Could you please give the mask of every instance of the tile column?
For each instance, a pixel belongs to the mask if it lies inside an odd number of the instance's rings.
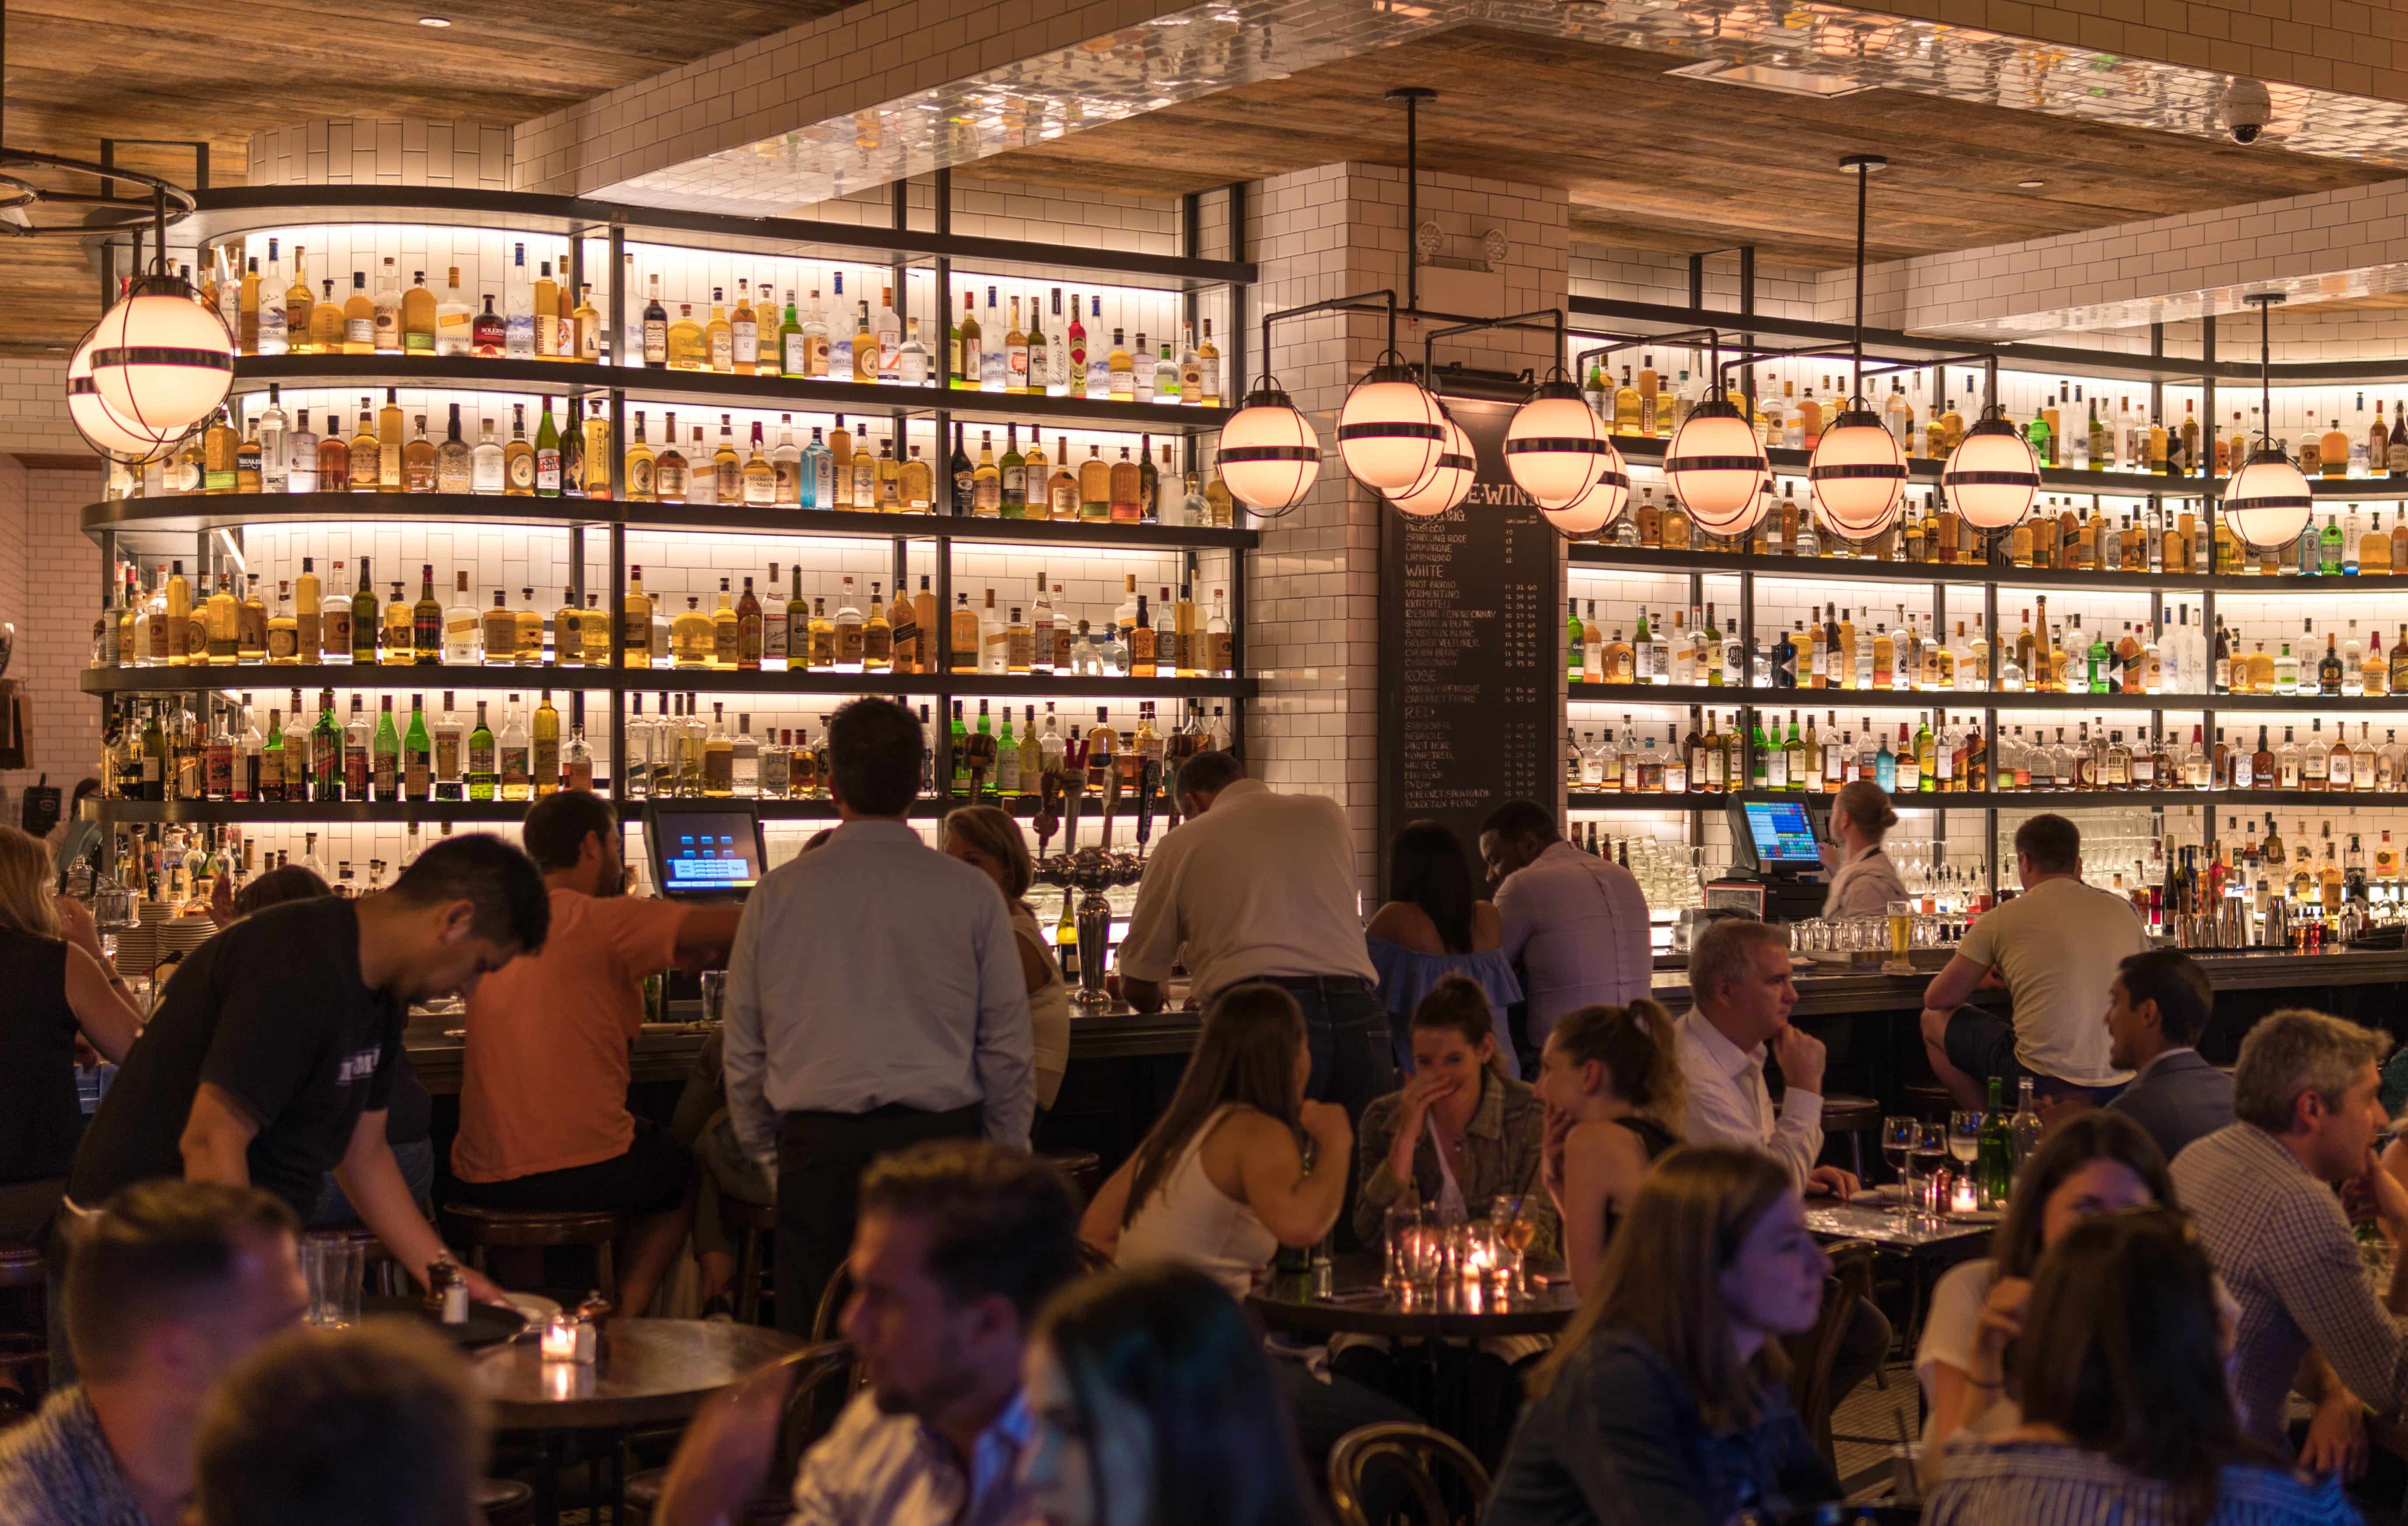
[[[1329,795],[1346,806],[1366,898],[1381,899],[1377,792],[1381,752],[1401,740],[1379,735],[1378,574],[1383,520],[1395,512],[1346,476],[1335,448],[1337,418],[1350,384],[1376,360],[1386,340],[1384,315],[1371,311],[1290,319],[1271,333],[1270,370],[1312,421],[1326,452],[1322,474],[1303,503],[1284,518],[1267,522],[1249,583],[1248,665],[1262,680],[1262,698],[1250,708],[1247,746],[1254,772],[1276,789]],[[1260,319],[1264,313],[1388,287],[1405,297],[1409,242],[1404,171],[1394,166],[1345,162],[1255,182],[1248,194],[1249,250],[1262,279],[1250,294],[1246,390],[1262,375]],[[1424,266],[1423,302],[1429,307],[1474,306],[1479,318],[1559,306],[1565,301],[1569,252],[1566,194],[1561,190],[1424,172],[1417,214],[1444,236],[1436,268]],[[1554,359],[1552,336],[1496,330],[1439,343],[1436,364],[1542,374]],[[1446,324],[1400,324],[1397,345],[1412,363],[1422,361],[1425,329]],[[1484,270],[1483,244],[1491,229],[1504,235],[1505,257]]]

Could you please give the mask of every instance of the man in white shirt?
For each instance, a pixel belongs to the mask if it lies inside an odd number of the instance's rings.
[[[2099,1018],[2122,960],[2152,947],[2135,910],[2124,898],[2082,883],[2079,829],[2064,816],[2043,813],[2022,823],[2013,840],[2025,894],[1997,905],[1975,922],[1950,962],[1926,989],[1920,1024],[1931,1067],[1963,1109],[1985,1108],[1985,1083],[1995,1076],[2012,1101],[2021,1075],[2030,1074],[2042,1100],[2107,1102],[2133,1075],[2112,1059],[2110,1036]],[[2001,975],[2012,1001],[2012,1019],[1966,1003],[1993,968]]]
[[[1686,1092],[1684,1141],[1729,1144],[1762,1150],[1783,1162],[1802,1194],[1828,1193],[1844,1200],[1860,1185],[1846,1170],[1817,1164],[1824,1139],[1821,1119],[1825,1045],[1788,1021],[1798,998],[1786,942],[1781,931],[1757,921],[1726,920],[1711,924],[1690,954],[1691,1010],[1677,1023],[1676,1047]],[[1768,1051],[1780,1064],[1786,1087],[1777,1115],[1763,1076]]]
[[[1532,800],[1517,799],[1499,806],[1484,822],[1478,845],[1496,889],[1504,952],[1521,972],[1526,999],[1526,1039],[1531,1057],[1524,1073],[1536,1074],[1535,1057],[1561,1015],[1593,1004],[1625,1005],[1650,995],[1652,959],[1646,902],[1634,874],[1619,865],[1582,851],[1560,838],[1554,813]]]
[[[1175,785],[1188,819],[1163,839],[1148,861],[1117,964],[1121,995],[1140,1012],[1160,1010],[1174,963],[1184,963],[1197,1006],[1237,983],[1265,981],[1288,990],[1304,1013],[1312,1060],[1308,1097],[1340,1104],[1358,1125],[1364,1107],[1397,1086],[1387,1018],[1375,991],[1377,973],[1365,943],[1352,836],[1342,807],[1325,796],[1278,794],[1246,776],[1234,754],[1214,750],[1182,763]]]
[[[1039,1307],[1081,1271],[1076,1202],[1068,1182],[1047,1165],[980,1141],[929,1143],[881,1159],[861,1181],[859,1222],[848,1261],[853,1286],[838,1329],[858,1353],[867,1381],[790,1478],[768,1477],[767,1493],[791,1495],[791,1526],[1018,1526],[1030,1519],[1018,1465],[1033,1429],[1022,1385],[1023,1350]],[[677,1523],[759,1519],[764,1478],[777,1452],[794,1369],[781,1361],[713,1398],[688,1430],[668,1470],[654,1519]]]
[[[832,793],[841,823],[824,844],[772,870],[747,900],[729,965],[724,1064],[730,1120],[744,1149],[777,1183],[776,1280],[780,1328],[808,1333],[824,1289],[853,1241],[858,1180],[872,1159],[926,1139],[977,1136],[1025,1152],[1034,1107],[1033,1033],[1016,939],[996,885],[982,872],[927,846],[905,817],[917,793],[922,742],[917,722],[899,703],[865,698],[837,710],[827,726]]]

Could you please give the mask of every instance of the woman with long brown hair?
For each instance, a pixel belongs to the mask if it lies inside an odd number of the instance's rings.
[[[2100,1215],[2073,1225],[2042,1256],[2021,1339],[2015,1389],[2023,1418],[2014,1430],[1959,1448],[1923,1517],[1928,1526],[2017,1526],[2037,1520],[2071,1526],[2340,1526],[2360,1520],[2335,1476],[2312,1483],[2246,1436],[2236,1412],[2224,1369],[2232,1332],[2208,1259],[2186,1218],[2171,1209],[2149,1207]]]
[[[1829,1263],[1805,1225],[1801,1202],[1784,1168],[1760,1152],[1719,1146],[1684,1146],[1667,1153],[1641,1183],[1626,1221],[1608,1247],[1597,1281],[1550,1358],[1533,1373],[1531,1396],[1490,1494],[1484,1526],[1557,1526],[1575,1521],[1633,1521],[1654,1526],[1718,1526],[1745,1509],[1769,1517],[1840,1497],[1839,1482],[1797,1416],[1784,1386],[1783,1339],[1813,1327]]]
[[[1535,1087],[1546,1109],[1541,1180],[1563,1225],[1563,1251],[1574,1288],[1584,1295],[1595,1285],[1609,1240],[1636,1200],[1639,1185],[1656,1159],[1678,1143],[1676,1126],[1684,1107],[1684,1088],[1674,1043],[1675,1026],[1669,1013],[1654,1001],[1642,1001],[1626,1006],[1590,1005],[1562,1016],[1547,1038]]]
[[[1212,1001],[1185,1074],[1163,1115],[1134,1153],[1098,1190],[1082,1220],[1081,1237],[1127,1269],[1177,1263],[1200,1271],[1241,1302],[1281,1246],[1311,1247],[1329,1233],[1342,1211],[1353,1133],[1341,1107],[1304,1098],[1311,1063],[1302,1012],[1286,990],[1264,982],[1232,986]],[[1414,1418],[1412,1412],[1344,1375],[1320,1382],[1292,1353],[1272,1362],[1274,1379],[1286,1393],[1308,1464],[1317,1469],[1338,1437],[1362,1424]]]
[[[55,1209],[84,1120],[75,1075],[79,1037],[110,1061],[122,1060],[138,1031],[141,1015],[105,957],[90,913],[75,900],[54,895],[50,853],[40,841],[13,827],[0,826],[0,988],[9,992],[0,1015],[0,1238],[29,1239]]]

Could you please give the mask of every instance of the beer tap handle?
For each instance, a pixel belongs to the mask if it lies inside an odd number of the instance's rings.
[[[1104,812],[1097,845],[1109,855],[1111,845],[1111,834],[1120,797],[1120,776],[1118,768],[1107,769],[1102,789]]]
[[[986,798],[984,785],[988,770],[987,762],[974,754],[970,770],[969,801],[974,804],[983,801]]]
[[[1063,828],[1065,857],[1075,855],[1078,848],[1077,839],[1079,821],[1084,796],[1084,771],[1074,765],[1067,768],[1062,777],[1065,801]]]
[[[1039,840],[1039,858],[1046,857],[1050,841],[1059,826],[1062,787],[1062,777],[1058,770],[1049,770],[1040,774],[1039,789],[1039,808],[1031,825]]]
[[[1141,761],[1136,835],[1139,855],[1142,856],[1149,841],[1154,811],[1155,794],[1160,783],[1162,765],[1160,760],[1149,757]]]

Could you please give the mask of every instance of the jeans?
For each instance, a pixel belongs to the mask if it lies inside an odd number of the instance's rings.
[[[1358,1126],[1364,1111],[1372,1101],[1398,1088],[1398,1073],[1392,1050],[1388,1015],[1369,983],[1356,983],[1356,989],[1328,989],[1347,983],[1337,979],[1270,977],[1266,981],[1287,990],[1303,1013],[1312,1064],[1306,1093],[1311,1098],[1343,1106],[1351,1122]]]
[[[407,1142],[390,1147],[412,1198],[423,1203],[428,1201],[435,1173],[434,1149],[431,1139]],[[308,1230],[319,1230],[356,1227],[361,1221],[331,1172],[322,1176],[320,1196],[304,1221]]]

